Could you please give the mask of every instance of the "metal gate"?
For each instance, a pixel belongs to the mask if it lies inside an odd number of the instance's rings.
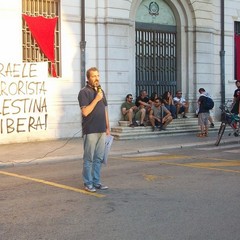
[[[153,24],[141,23],[136,23],[136,37],[135,35],[136,43],[136,91],[137,97],[142,89],[145,89],[149,95],[154,92],[158,92],[158,95],[162,95],[165,91],[169,91],[174,95],[176,91],[177,82],[176,47],[176,27],[172,26],[165,26]]]

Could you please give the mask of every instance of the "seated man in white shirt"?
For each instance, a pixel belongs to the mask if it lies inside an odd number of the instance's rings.
[[[178,118],[180,118],[178,114],[182,114],[183,112],[183,118],[187,118],[186,113],[188,113],[189,104],[183,96],[182,98],[182,93],[179,89],[176,93],[176,96],[173,98],[174,104],[176,107],[176,116],[177,114]]]

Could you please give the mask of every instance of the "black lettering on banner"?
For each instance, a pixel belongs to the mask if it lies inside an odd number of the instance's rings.
[[[19,134],[21,132],[25,132],[26,131],[24,126],[25,124],[25,118],[19,118],[18,117],[16,126],[16,130]]]
[[[6,82],[2,81],[0,83],[0,96],[8,96],[8,94],[6,90]]]
[[[12,119],[7,118],[6,121],[6,123],[7,133],[11,133],[15,130],[13,124],[14,126],[14,120]]]
[[[41,81],[41,73],[39,73],[36,63],[9,63],[5,64],[0,62],[0,134],[6,134],[30,132],[47,130],[47,122],[48,118],[47,109],[47,100],[46,96],[47,90],[46,85],[44,80]]]
[[[4,77],[21,78],[30,78],[37,77],[37,64],[35,63],[30,63],[32,64],[26,63],[21,64],[15,63],[9,63],[5,65],[4,63],[0,63],[0,75]]]
[[[45,82],[45,81],[40,82],[32,81],[32,82],[20,80],[18,81],[0,81],[0,96],[13,96],[20,95],[18,96],[29,95],[45,95],[47,91],[46,89]]]

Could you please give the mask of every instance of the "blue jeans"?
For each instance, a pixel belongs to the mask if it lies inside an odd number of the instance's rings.
[[[83,177],[83,181],[85,185],[92,185],[99,184],[100,182],[100,176],[101,166],[103,161],[105,146],[105,140],[106,134],[105,132],[103,133],[97,133],[87,134],[83,136],[83,145],[84,149],[83,160],[83,171],[82,173]]]
[[[165,105],[166,108],[170,111],[173,118],[176,118],[176,106],[174,105]]]

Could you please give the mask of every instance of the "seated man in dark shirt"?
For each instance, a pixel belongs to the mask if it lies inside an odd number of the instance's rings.
[[[140,94],[136,99],[135,104],[139,109],[139,110],[141,109],[145,109],[146,113],[146,117],[149,114],[151,107],[150,103],[149,105],[149,100],[146,90],[142,90],[141,89]],[[140,122],[140,126],[144,126],[144,123],[142,122]]]

